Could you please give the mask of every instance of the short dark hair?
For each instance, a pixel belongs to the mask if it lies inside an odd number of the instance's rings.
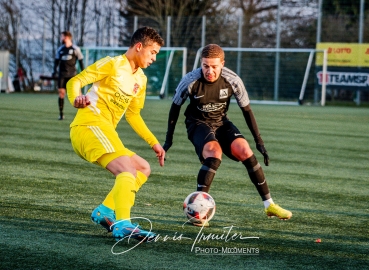
[[[224,59],[224,52],[222,48],[219,45],[215,44],[207,44],[203,49],[201,54],[201,58],[220,58],[221,61],[225,60]]]
[[[70,37],[72,40],[72,35],[70,31],[65,31],[61,32],[61,34],[67,37]]]
[[[131,38],[130,47],[132,47],[136,44],[140,42],[142,43],[144,47],[153,43],[157,43],[160,47],[164,46],[164,41],[157,31],[154,29],[150,27],[144,27],[137,29],[134,33]]]

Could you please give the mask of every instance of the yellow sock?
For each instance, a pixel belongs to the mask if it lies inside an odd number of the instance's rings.
[[[136,188],[137,192],[147,180],[148,178],[145,174],[140,171],[137,171],[137,176],[135,180]]]
[[[134,205],[136,189],[135,176],[128,172],[124,172],[118,175],[117,175],[114,187],[113,188],[113,195],[114,199],[115,207],[116,220],[126,219],[130,219],[130,215],[131,207]]]
[[[113,210],[115,210],[114,193],[114,189],[112,189],[108,194],[105,199],[102,203],[105,206]],[[147,180],[148,178],[145,174],[140,171],[137,171],[137,176],[135,180],[135,185],[137,192]]]
[[[105,200],[101,203],[105,206],[113,210],[115,210],[114,195],[113,188],[108,194],[105,199]]]

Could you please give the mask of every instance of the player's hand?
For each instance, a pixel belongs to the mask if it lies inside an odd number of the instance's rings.
[[[269,157],[267,151],[264,146],[265,145],[257,144],[256,143],[256,147],[259,152],[263,155],[264,159],[264,163],[267,167],[269,164]]]
[[[84,108],[88,106],[89,105],[90,105],[89,97],[84,95],[82,95],[77,97],[76,97],[74,101],[74,107],[77,108]]]
[[[161,145],[160,144],[156,144],[151,148],[155,151],[156,155],[158,158],[160,166],[164,167],[165,155],[165,151]]]

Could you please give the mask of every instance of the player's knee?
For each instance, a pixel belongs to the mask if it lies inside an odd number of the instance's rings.
[[[107,168],[112,174],[116,176],[124,172],[126,172],[131,173],[135,178],[136,176],[136,169],[134,167],[120,166],[119,165],[114,167],[108,166]]]
[[[214,158],[215,158],[220,160],[222,156],[222,152],[221,150],[219,151],[211,150],[209,151],[203,151],[203,155],[204,159],[211,158],[209,157]]]
[[[245,160],[249,158],[253,155],[253,153],[251,149],[245,150],[245,148],[242,152],[241,150],[232,151],[232,155],[236,158],[237,158],[237,160],[241,161]]]
[[[151,173],[151,169],[150,164],[146,161],[142,162],[141,161],[139,168],[135,168],[140,171],[148,177],[149,177],[149,176]]]
[[[106,165],[106,169],[110,171],[112,174],[116,176],[124,172],[128,172],[135,176],[136,176],[136,169],[130,161],[129,159],[122,156],[117,158],[116,158],[111,161]]]
[[[149,177],[151,173],[151,169],[149,165],[148,167],[143,168],[141,171],[143,173],[148,177]]]
[[[65,97],[65,89],[61,88],[60,88],[58,92],[59,94],[59,98],[60,98],[64,99]]]
[[[240,161],[241,161],[245,160],[249,158],[253,155],[253,154],[252,150],[249,154],[249,152],[238,154],[240,155],[233,155]]]
[[[237,142],[235,140],[231,145],[231,151],[232,155],[240,161],[246,160],[247,159],[253,155],[253,152],[246,140],[242,139]]]
[[[222,155],[222,150],[219,144],[220,143],[214,142],[210,142],[206,144],[203,150],[203,155],[204,159],[206,159],[210,157],[217,158],[217,159],[221,159]]]

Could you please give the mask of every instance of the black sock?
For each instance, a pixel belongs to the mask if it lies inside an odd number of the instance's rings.
[[[199,171],[197,181],[198,185],[197,186],[197,191],[201,191],[208,192],[210,188],[210,186],[212,182],[216,172],[221,163],[221,160],[217,158],[211,157],[205,159],[202,166]]]
[[[247,159],[242,162],[245,166],[248,172],[250,179],[255,186],[261,197],[263,201],[271,198],[269,189],[261,166],[254,155],[251,156],[251,157]]]
[[[63,117],[63,111],[64,103],[64,99],[59,97],[58,104],[59,104],[59,108],[60,116]]]

